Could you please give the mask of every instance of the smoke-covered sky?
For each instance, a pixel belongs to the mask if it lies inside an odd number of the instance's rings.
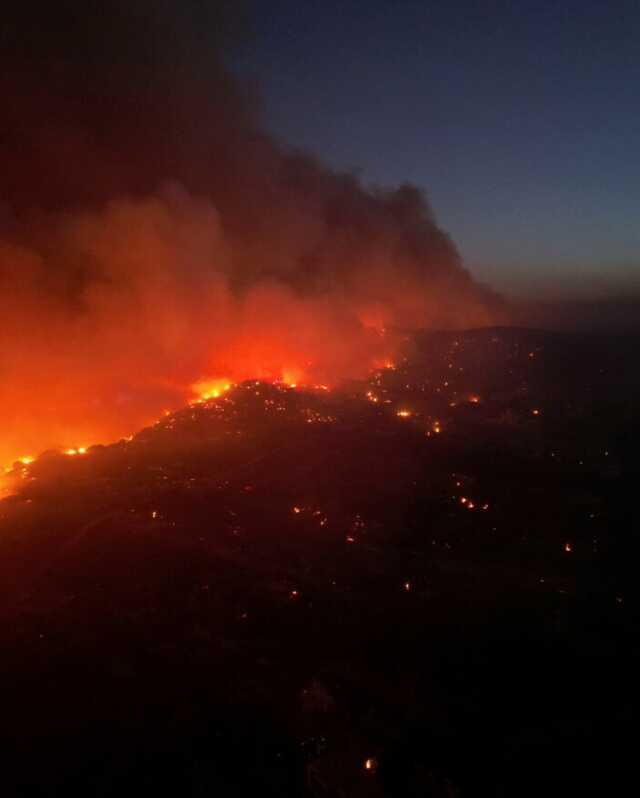
[[[578,298],[640,293],[640,161],[636,155],[640,132],[640,4],[635,0],[454,0],[450,2],[395,0],[300,2],[293,0],[250,1],[255,37],[235,56],[235,68],[244,75],[260,75],[269,125],[281,138],[321,154],[330,163],[341,168],[359,167],[365,180],[395,184],[408,178],[425,187],[443,225],[451,233],[472,272],[503,290],[524,296]]]
[[[329,169],[318,156],[300,154],[273,139],[264,123],[259,85],[241,83],[224,66],[249,29],[234,4],[202,1],[177,4],[168,0],[36,3],[26,0],[0,17],[0,95],[3,99],[0,153],[2,188],[0,211],[0,414],[4,422],[0,459],[39,452],[49,447],[83,446],[132,432],[193,396],[191,385],[201,380],[262,377],[334,384],[342,378],[361,375],[395,349],[398,328],[478,326],[498,320],[503,312],[501,301],[466,272],[454,243],[438,225],[425,196],[411,184],[367,189],[352,175]]]

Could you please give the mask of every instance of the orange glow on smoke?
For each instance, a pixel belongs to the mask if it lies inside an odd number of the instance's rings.
[[[75,456],[88,446],[119,440],[190,402],[220,398],[232,385],[251,379],[325,390],[344,380],[364,378],[373,368],[393,370],[401,343],[398,327],[430,327],[443,313],[448,323],[482,323],[485,311],[457,294],[450,307],[438,288],[437,299],[428,292],[420,271],[409,270],[405,282],[397,282],[396,267],[383,253],[351,261],[350,249],[332,254],[341,279],[305,289],[296,281],[255,276],[246,264],[239,266],[232,255],[244,255],[248,264],[280,264],[278,240],[256,253],[241,242],[228,242],[212,203],[179,190],[139,200],[117,199],[98,210],[51,217],[41,235],[20,249],[0,241],[0,302],[5,297],[0,345],[3,384],[0,388],[0,414],[5,422],[0,447],[0,466],[9,465],[28,451],[33,458],[50,449]],[[42,291],[61,261],[72,264],[49,294]],[[385,403],[382,393],[367,393],[372,403]],[[292,229],[293,243],[298,242],[297,229]],[[246,280],[233,281],[235,272]],[[82,265],[80,279],[74,265]]]
[[[244,85],[236,85],[216,41],[187,33],[186,18],[154,8],[171,3],[104,3],[105,25],[65,26],[75,15],[65,2],[52,27],[37,15],[12,38],[21,45],[2,48],[4,97],[0,157],[4,179],[0,215],[0,467],[26,454],[37,456],[48,449],[82,455],[81,447],[120,440],[188,402],[221,399],[227,386],[251,379],[296,386],[335,386],[341,381],[364,378],[372,368],[392,368],[405,333],[425,329],[474,328],[496,323],[494,294],[473,281],[448,235],[438,225],[424,196],[414,186],[367,188],[356,175],[334,171],[315,158],[293,153],[269,136]],[[91,58],[91,88],[68,47],[72,41],[80,53],[109,52],[105,42],[118,44],[113,59]],[[41,75],[54,61],[58,91],[46,88]],[[381,390],[371,402],[387,402]]]

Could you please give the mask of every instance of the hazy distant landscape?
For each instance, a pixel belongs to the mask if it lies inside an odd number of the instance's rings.
[[[631,295],[627,298],[620,297],[607,299],[545,302],[514,302],[513,318],[523,324],[541,329],[562,330],[569,332],[585,332],[626,334],[630,332],[636,334],[640,329],[640,299]]]

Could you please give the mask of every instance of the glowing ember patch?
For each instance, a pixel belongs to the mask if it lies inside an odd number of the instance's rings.
[[[301,383],[303,376],[301,372],[294,369],[283,369],[282,373],[281,382],[290,388],[294,389],[298,387]]]
[[[19,462],[23,464],[24,465],[28,465],[34,462],[35,458],[31,456],[24,456],[19,459]]]
[[[564,551],[568,553],[570,553],[573,551],[573,547],[571,543],[570,542],[566,542],[564,546]]]
[[[197,403],[218,398],[223,394],[231,389],[233,385],[229,379],[224,378],[219,379],[203,380],[193,384],[191,387],[193,392],[198,395]]]
[[[540,414],[540,410],[536,408],[532,410],[532,414],[535,416],[539,416]]]
[[[399,417],[404,418],[410,417],[412,414],[410,411],[406,410],[399,410],[401,411],[397,411],[396,415]]]
[[[86,454],[87,450],[86,447],[80,447],[78,448],[70,448],[65,450],[64,454],[68,456],[74,456]]]
[[[480,397],[476,395],[473,395],[469,397],[469,402],[473,404],[477,404],[480,403]]]
[[[296,514],[300,514],[302,511],[301,507],[295,506],[292,509],[293,513]]]
[[[377,768],[377,762],[375,758],[367,758],[364,763],[364,769],[369,772],[375,772]]]
[[[407,592],[411,591],[412,587],[410,582],[405,582],[404,585],[404,590]]]

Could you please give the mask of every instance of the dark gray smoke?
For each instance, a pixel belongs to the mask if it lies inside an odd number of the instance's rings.
[[[6,456],[56,445],[82,444],[130,431],[189,395],[190,386],[201,378],[298,375],[305,379],[328,382],[366,371],[377,358],[392,354],[395,328],[478,326],[494,320],[496,298],[470,279],[450,238],[439,228],[421,192],[409,185],[393,190],[366,190],[354,176],[334,173],[312,157],[282,150],[261,127],[256,99],[224,67],[225,50],[244,31],[244,21],[232,5],[192,0],[186,3],[106,1],[48,3],[43,10],[26,1],[5,13],[0,21],[0,89],[3,101],[0,153],[3,181],[0,209],[0,309],[4,322],[0,335],[0,410],[9,429],[0,455]]]

